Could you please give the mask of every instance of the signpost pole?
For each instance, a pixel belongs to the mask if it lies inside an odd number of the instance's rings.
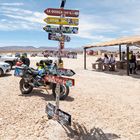
[[[59,16],[59,18],[53,17],[48,17],[43,20],[47,23],[47,24],[43,29],[47,32],[49,32],[48,39],[50,40],[54,40],[59,41],[58,48],[58,58],[60,59],[62,51],[64,48],[64,42],[68,42],[70,41],[70,37],[66,35],[63,35],[63,33],[70,33],[77,34],[78,32],[78,27],[68,27],[62,25],[70,25],[77,26],[79,21],[77,18],[79,15],[79,10],[74,10],[64,9],[66,2],[66,0],[61,0],[61,3],[60,8],[56,9],[57,8],[48,8],[44,11],[47,15],[54,16]],[[63,76],[72,76],[76,73],[73,71],[68,69],[60,68],[58,67],[56,71],[57,71],[57,75],[56,76],[52,75],[46,75],[45,80],[56,84],[55,90],[56,96],[56,106],[53,105],[49,103],[46,108],[47,114],[48,114],[48,118],[52,118],[64,124],[71,125],[71,115],[63,111],[59,108],[59,103],[61,91],[61,85],[65,84],[64,85],[69,87],[74,86],[75,82],[74,83],[74,79],[62,77]],[[48,24],[58,24],[59,26],[60,27],[49,25]],[[64,18],[66,17],[77,17],[75,18]],[[58,35],[58,37],[56,33],[60,33]]]
[[[59,115],[58,112],[59,108],[59,104],[60,92],[60,84],[58,82],[56,85],[56,102],[55,115],[58,116]],[[58,117],[57,116],[57,118],[58,118]]]
[[[54,118],[55,116],[55,119],[59,119],[59,107],[60,93],[60,85],[58,82],[56,85],[56,103],[55,114]],[[63,41],[59,41],[59,51],[58,49],[59,55],[58,55],[60,59],[61,56],[61,50],[63,49],[61,45],[63,44],[61,42]],[[62,0],[60,8],[63,9],[65,5],[66,1],[67,0]],[[63,34],[61,30],[63,26],[61,24],[60,27],[59,26],[60,29],[60,33],[62,37]],[[65,16],[63,14],[62,12],[61,18]]]

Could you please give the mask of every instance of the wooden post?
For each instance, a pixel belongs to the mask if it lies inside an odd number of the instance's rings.
[[[84,48],[84,69],[86,69],[86,48]]]
[[[56,94],[56,105],[54,119],[57,119],[58,121],[59,117],[59,111],[58,113],[59,107],[60,93],[60,84],[57,83],[56,86],[56,90],[55,88]],[[63,49],[62,46],[62,41],[59,41],[59,51],[58,49],[59,53],[59,60],[61,56],[61,50]],[[63,9],[65,5],[66,1],[67,0],[62,0],[61,3],[61,4],[60,8]],[[61,31],[61,30],[63,26],[64,25],[60,25],[59,27],[60,29],[60,33],[62,37],[63,34]],[[60,18],[64,17],[63,12],[60,17]]]
[[[127,58],[127,74],[129,77],[129,45],[126,45]]]
[[[119,45],[119,59],[121,62],[121,45]]]

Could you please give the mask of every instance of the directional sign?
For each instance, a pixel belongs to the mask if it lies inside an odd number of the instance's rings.
[[[75,18],[60,18],[52,17],[48,17],[43,20],[48,24],[55,24],[64,25],[68,25],[77,26],[79,23],[79,19]]]
[[[59,109],[58,110],[58,120],[61,124],[70,125],[71,125],[71,115]],[[45,111],[47,114],[49,119],[52,119],[53,118],[55,114],[55,110],[56,106],[52,105],[54,104],[48,103],[47,107],[46,105],[46,110]]]
[[[77,34],[78,32],[78,27],[65,27],[67,26],[63,27],[65,26],[61,27],[61,29],[60,31],[60,27],[51,25],[48,25],[43,28],[46,32],[55,33],[61,33],[59,32],[70,34]]]
[[[54,33],[49,33],[48,35],[48,39],[51,40],[59,41],[70,42],[70,40],[71,40],[69,36],[63,35],[56,33],[58,34]]]
[[[57,71],[58,74],[65,76],[71,76],[75,75],[75,72],[72,70],[71,69],[59,68]]]
[[[74,79],[62,77],[50,75],[46,75],[45,78],[46,83],[47,82],[56,83],[63,84],[70,87],[75,85],[75,83]]]
[[[79,15],[79,10],[73,10],[63,9],[59,9],[49,8],[44,11],[47,15],[55,16],[59,16],[64,15],[66,17],[78,17]]]

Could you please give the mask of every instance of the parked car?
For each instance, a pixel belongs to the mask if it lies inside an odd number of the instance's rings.
[[[0,54],[0,61],[5,62],[9,64],[11,68],[12,70],[12,68],[16,63],[18,59],[17,57],[11,57],[3,55],[2,57]]]
[[[29,56],[34,57],[38,56],[37,55],[36,53],[33,53]]]
[[[0,62],[0,77],[8,72],[10,72],[11,67],[10,66],[9,64],[4,62]]]
[[[20,53],[15,53],[15,57],[21,58],[19,57],[21,56]]]
[[[93,50],[89,50],[87,53],[87,55],[93,55],[94,53],[94,51]]]
[[[38,53],[37,56],[39,57],[43,57],[45,56],[41,53]]]
[[[67,58],[70,58],[77,59],[77,53],[75,52],[68,52],[67,54]]]

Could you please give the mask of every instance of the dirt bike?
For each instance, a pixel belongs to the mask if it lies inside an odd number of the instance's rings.
[[[38,71],[32,68],[25,66],[23,67],[19,67],[21,68],[17,67],[15,70],[15,74],[13,75],[18,76],[19,76],[23,79],[21,79],[19,84],[20,86],[20,90],[22,94],[28,94],[32,92],[33,88],[42,88],[43,86],[44,90],[46,88],[52,90],[52,93],[55,98],[56,96],[56,84],[57,83],[49,82],[46,77],[48,76],[51,77],[49,76],[54,77],[58,76],[57,75],[56,73],[54,74],[49,71],[46,71],[46,73],[44,73],[41,77],[38,73]],[[68,96],[69,92],[69,86],[68,86],[65,84],[61,84],[60,87],[60,100],[63,100]],[[17,73],[19,74],[16,74]]]

